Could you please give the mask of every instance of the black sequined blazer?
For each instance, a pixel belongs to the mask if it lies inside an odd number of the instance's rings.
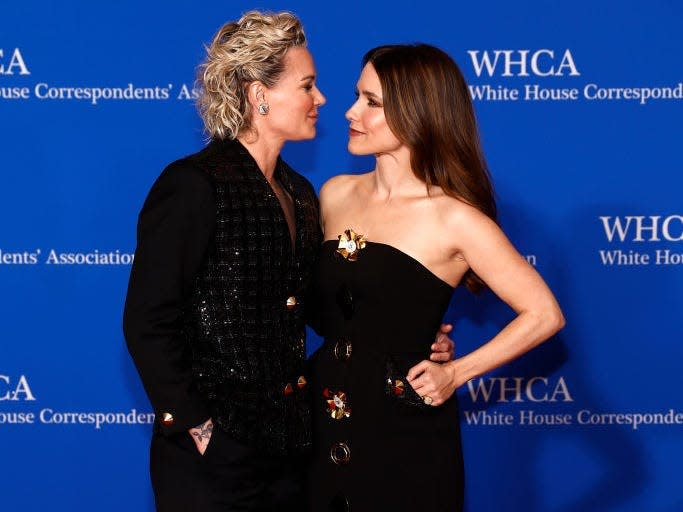
[[[296,240],[294,248],[280,202],[252,157],[238,141],[212,141],[203,151],[168,165],[152,187],[139,216],[137,247],[129,284],[124,315],[124,331],[127,343],[155,412],[159,431],[167,433],[182,432],[210,418],[237,440],[273,453],[295,453],[310,445],[309,406],[305,373],[305,295],[321,239],[317,198],[311,184],[279,158],[274,176],[290,194],[295,204]]]

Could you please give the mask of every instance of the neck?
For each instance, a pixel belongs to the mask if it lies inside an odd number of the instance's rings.
[[[381,199],[389,200],[394,197],[420,195],[425,193],[425,184],[417,178],[415,176],[410,165],[410,152],[406,148],[402,148],[397,151],[390,153],[385,153],[376,155],[376,165],[374,173],[374,191],[377,197]]]
[[[257,163],[257,165],[269,183],[272,182],[276,164],[281,150],[284,144],[284,141],[267,140],[263,137],[247,135],[238,136],[238,140],[247,150]]]

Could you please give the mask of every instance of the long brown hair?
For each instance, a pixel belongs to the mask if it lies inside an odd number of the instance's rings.
[[[450,56],[438,48],[424,44],[380,46],[369,51],[363,58],[363,66],[371,62],[379,77],[382,89],[385,116],[389,127],[397,138],[411,150],[411,168],[416,176],[428,185],[438,186],[448,195],[463,201],[496,221],[496,207],[491,180],[481,148],[475,115],[467,85],[459,68]],[[471,269],[463,276],[463,283],[474,293],[485,287],[484,283]]]

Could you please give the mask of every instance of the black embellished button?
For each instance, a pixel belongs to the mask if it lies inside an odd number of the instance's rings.
[[[352,346],[351,342],[346,339],[339,339],[335,344],[333,349],[333,353],[336,359],[342,361],[347,361],[350,359],[352,351]]]
[[[354,312],[354,302],[352,293],[348,286],[344,284],[340,286],[337,292],[336,297],[337,303],[340,307],[344,315],[345,319],[349,320],[352,316]]]
[[[341,494],[337,494],[330,503],[329,510],[332,512],[350,512],[350,507],[349,501],[345,496]]]
[[[351,451],[347,444],[342,442],[338,442],[333,444],[330,450],[330,457],[333,462],[338,465],[347,465],[350,461]]]

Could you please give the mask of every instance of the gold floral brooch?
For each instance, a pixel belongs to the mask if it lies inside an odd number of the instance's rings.
[[[333,419],[341,419],[351,416],[351,408],[349,407],[346,393],[340,390],[335,392],[330,390],[329,388],[324,388],[323,392],[323,396],[326,400],[328,408],[328,412]]]
[[[338,237],[339,241],[338,247],[336,250],[340,255],[349,261],[357,261],[359,251],[365,248],[367,242],[364,236],[357,233],[351,229],[347,229]]]

